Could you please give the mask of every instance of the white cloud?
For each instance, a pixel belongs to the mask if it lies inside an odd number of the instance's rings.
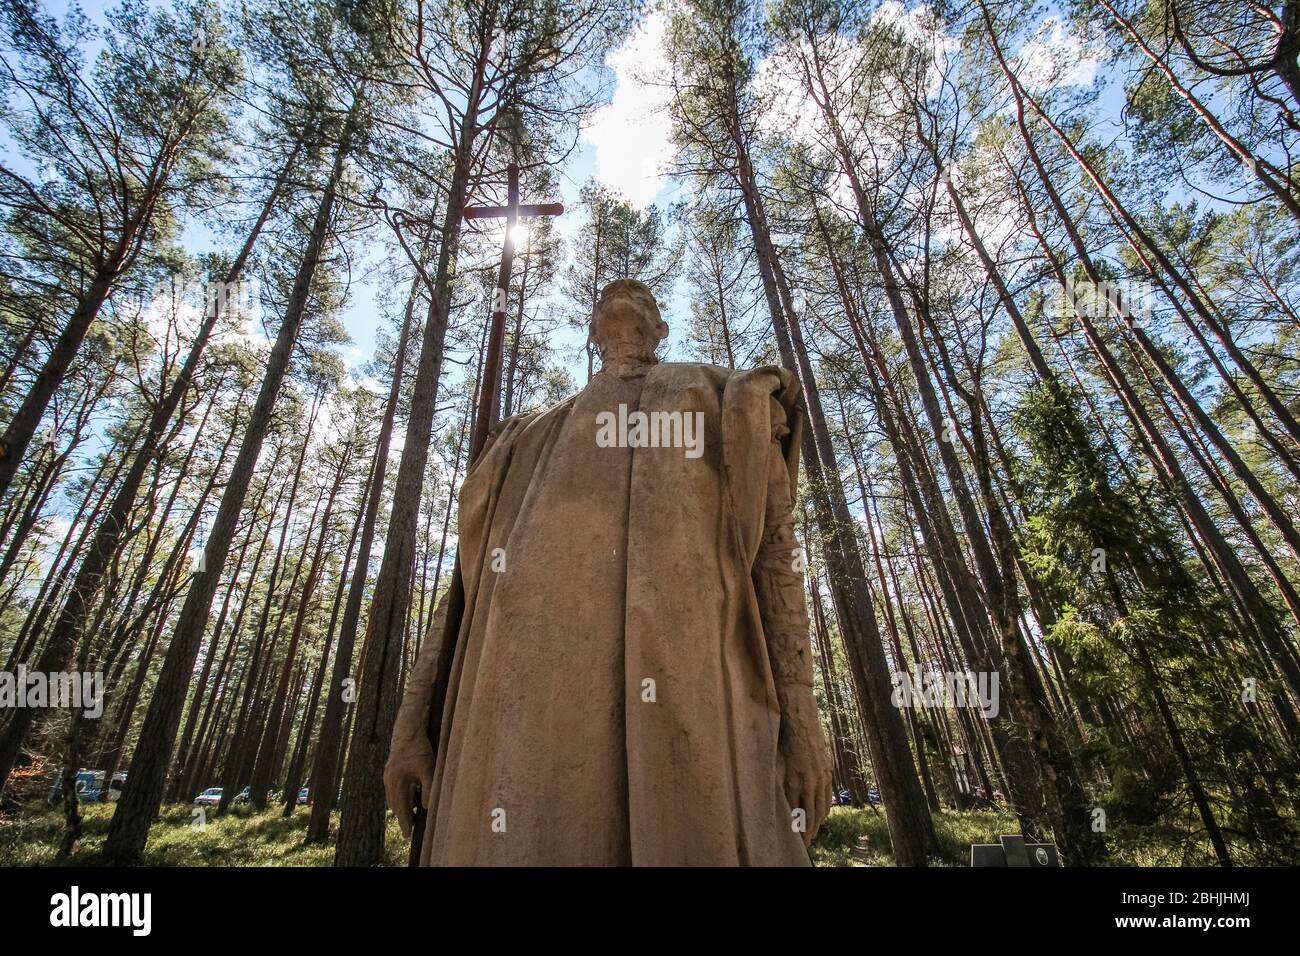
[[[762,122],[766,131],[815,147],[834,150],[820,106],[806,90],[803,61],[812,58],[807,42],[801,39],[796,44],[783,43],[758,65],[755,85],[768,108]],[[890,135],[888,126],[881,124],[862,130],[850,103],[852,98],[864,96],[859,79],[871,55],[858,36],[823,34],[817,40],[828,81],[833,111],[838,115],[851,143],[869,138],[873,155],[883,165],[909,144]],[[960,47],[959,41],[934,22],[933,10],[923,4],[909,10],[896,0],[886,0],[871,13],[871,22],[900,31],[905,41],[929,50],[934,58],[926,77],[927,95],[937,94],[947,57]],[[901,108],[910,111],[911,92],[901,87],[897,78],[873,70],[869,92],[872,114],[894,114]],[[851,206],[852,200],[845,177],[833,184],[830,188]]]
[[[354,386],[365,390],[373,395],[380,397],[384,397],[388,395],[389,391],[389,387],[373,376],[367,375],[366,376],[356,377],[352,379]]]
[[[821,139],[823,121],[817,104],[808,94],[801,78],[795,51],[783,45],[775,55],[764,58],[756,67],[755,86],[767,107],[760,121],[767,132],[788,136],[804,144],[815,144]]]
[[[350,347],[338,353],[346,373],[351,374],[353,369],[366,362],[366,354],[355,344]]]
[[[596,180],[623,193],[640,210],[649,206],[663,185],[674,151],[670,138],[670,121],[666,107],[670,95],[667,89],[653,82],[654,78],[665,74],[668,68],[663,46],[667,20],[665,12],[655,11],[645,18],[627,41],[607,57],[607,63],[615,72],[617,83],[611,102],[598,110],[581,135],[595,150]]]
[[[1046,88],[1089,85],[1093,80],[1100,65],[1100,60],[1094,51],[1086,49],[1077,34],[1072,33],[1059,18],[1050,17],[1044,20],[1039,34],[1024,44],[1019,54],[1020,67],[1018,72],[1022,81],[1031,91],[1040,92]]]

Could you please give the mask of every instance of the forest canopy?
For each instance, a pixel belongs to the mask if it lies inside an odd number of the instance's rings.
[[[796,510],[820,711],[840,803],[883,808],[893,862],[917,866],[941,856],[945,820],[999,810],[1027,835],[1055,842],[1066,865],[1300,863],[1300,168],[1300,6],[1215,0],[660,0],[110,0],[101,5],[0,0],[0,658],[5,673],[101,673],[101,709],[0,706],[0,813],[43,802],[61,780],[61,856],[84,838],[76,775],[87,768],[126,780],[99,851],[117,863],[142,859],[158,809],[220,787],[212,815],[276,808],[344,865],[375,865],[385,856],[384,764],[404,679],[438,618],[456,561],[457,500],[481,407],[506,417],[556,404],[585,385],[597,363],[586,329],[602,288],[621,277],[647,284],[672,331],[661,360],[788,368],[800,383],[806,418]],[[505,221],[465,219],[465,207],[505,204],[512,165],[525,203],[564,201],[563,215],[535,217],[509,237],[515,260],[503,300],[496,295]],[[497,377],[489,350],[492,311],[505,315]]]

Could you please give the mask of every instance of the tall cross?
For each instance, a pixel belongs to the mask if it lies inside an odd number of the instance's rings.
[[[491,322],[469,458],[470,463],[476,460],[485,445],[489,429],[499,420],[501,383],[508,288],[515,254],[514,230],[520,219],[561,215],[565,209],[561,203],[519,204],[519,168],[512,162],[507,168],[508,182],[508,201],[506,206],[466,206],[463,217],[468,220],[506,218],[506,230],[498,279],[493,293]]]
[[[506,231],[497,283],[493,294],[491,322],[469,458],[471,464],[476,460],[485,445],[488,432],[499,418],[505,323],[509,283],[514,259],[514,231],[520,219],[561,215],[565,209],[561,203],[519,204],[519,170],[517,164],[511,163],[507,166],[508,184],[508,201],[506,206],[466,206],[462,213],[466,220],[506,218]],[[418,866],[428,814],[418,799],[414,811],[411,845],[409,849],[409,866]],[[433,711],[440,715],[441,711],[436,704]],[[437,733],[431,737],[437,741]]]

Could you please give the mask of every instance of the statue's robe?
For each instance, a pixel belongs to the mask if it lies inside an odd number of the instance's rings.
[[[765,523],[773,521],[768,497],[775,473],[788,516],[802,425],[793,375],[772,366],[742,373],[701,364],[659,364],[633,380],[602,371],[578,394],[553,408],[504,420],[460,488],[458,568],[444,625],[421,653],[410,679],[438,684],[429,713],[437,766],[421,856],[424,865],[809,865],[808,856],[782,788],[778,705],[762,617],[753,574]],[[692,459],[680,448],[599,447],[597,416],[622,404],[641,411],[704,412],[703,455]],[[779,599],[807,630],[798,578],[782,587]]]

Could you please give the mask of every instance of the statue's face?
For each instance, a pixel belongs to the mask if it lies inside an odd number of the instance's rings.
[[[620,279],[612,282],[603,290],[593,313],[589,334],[603,356],[612,346],[621,345],[620,351],[644,352],[646,357],[652,357],[659,342],[667,336],[668,328],[662,319],[653,294],[644,284],[631,279]]]

